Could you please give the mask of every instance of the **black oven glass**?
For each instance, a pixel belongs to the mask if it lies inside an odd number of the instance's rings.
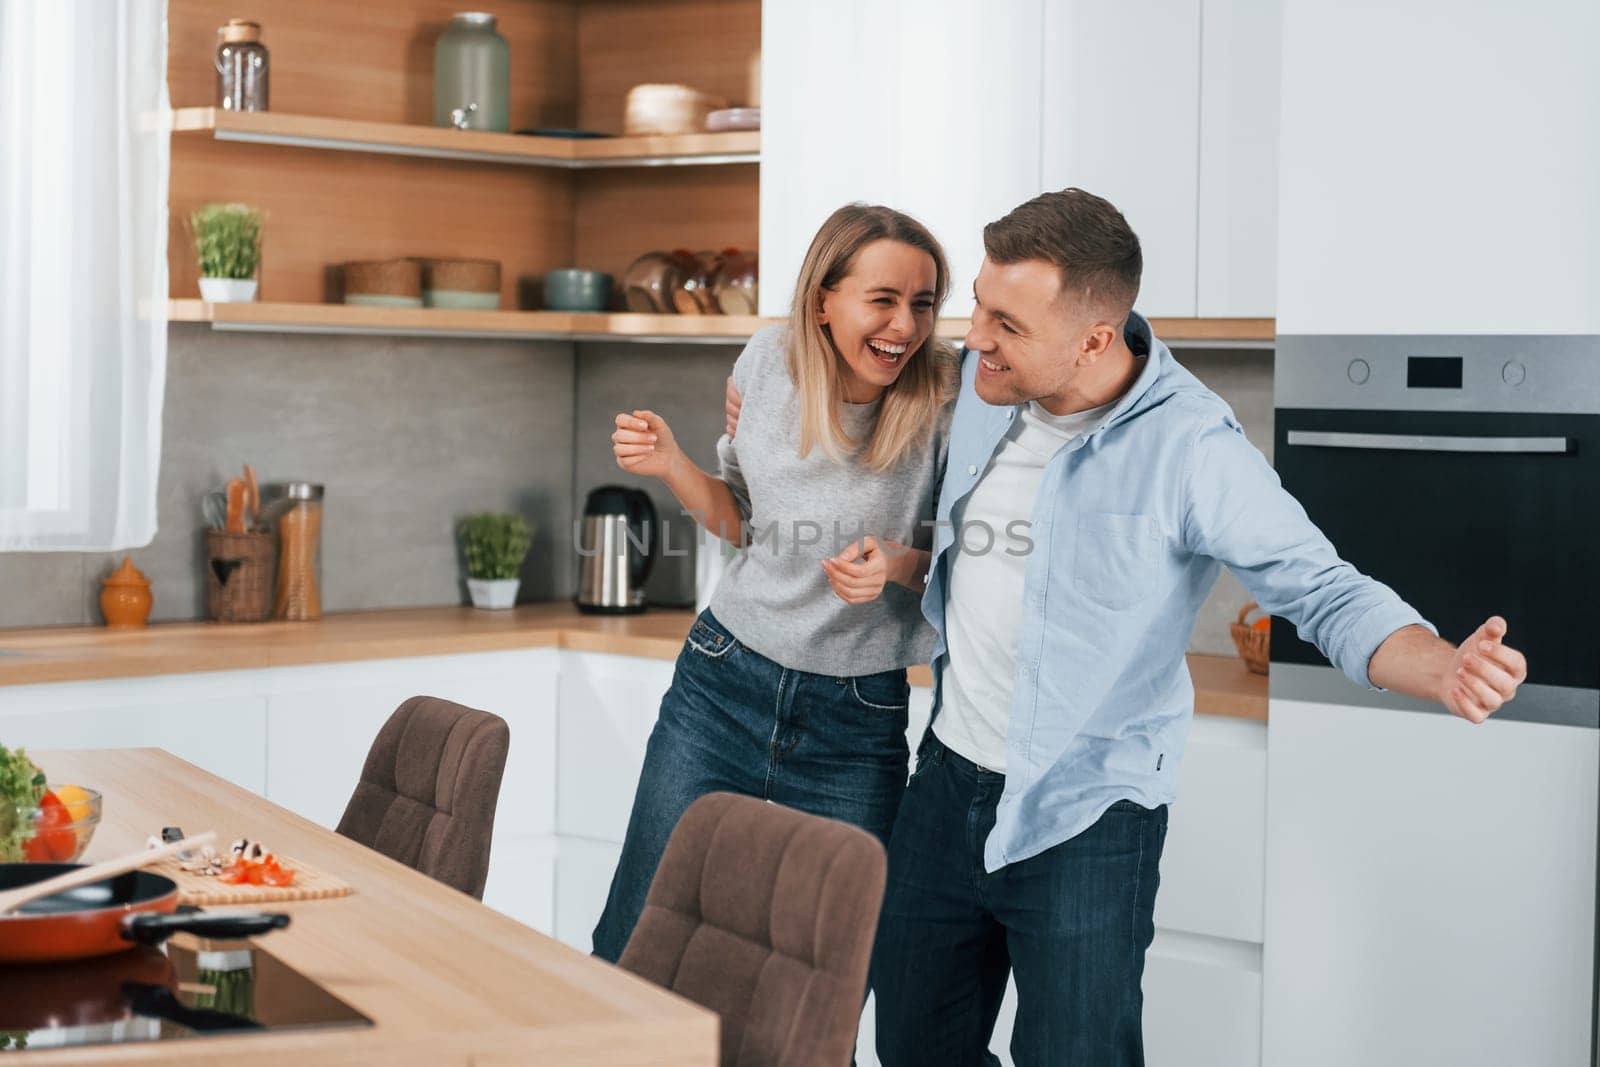
[[[1442,637],[1457,644],[1493,613],[1508,619],[1508,642],[1527,654],[1531,684],[1600,688],[1600,416],[1281,409],[1277,412],[1275,466],[1282,480],[1343,557],[1360,570],[1391,586],[1438,628]],[[1289,445],[1286,436],[1295,431],[1342,434],[1462,437],[1567,437],[1573,442],[1565,453],[1466,452]],[[1281,619],[1273,622],[1272,660],[1322,666],[1328,662]]]

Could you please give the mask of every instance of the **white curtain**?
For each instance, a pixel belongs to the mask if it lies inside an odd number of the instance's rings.
[[[147,544],[154,535],[166,356],[166,261],[169,148],[165,0],[0,0],[0,550],[115,550]]]

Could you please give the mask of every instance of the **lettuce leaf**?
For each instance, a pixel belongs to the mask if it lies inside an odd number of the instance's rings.
[[[24,859],[23,846],[35,833],[32,817],[45,790],[46,780],[44,773],[30,761],[22,749],[10,750],[0,743],[0,862],[16,862]]]

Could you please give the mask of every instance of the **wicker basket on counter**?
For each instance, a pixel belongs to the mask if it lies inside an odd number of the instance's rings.
[[[1257,602],[1250,602],[1240,609],[1236,621],[1230,624],[1230,632],[1238,653],[1251,672],[1264,675],[1269,673],[1270,628],[1256,628],[1245,620],[1251,612],[1260,610]]]
[[[236,533],[213,529],[206,531],[206,579],[208,617],[219,622],[257,622],[267,620],[271,615],[276,565],[276,552],[273,534],[263,532]]]

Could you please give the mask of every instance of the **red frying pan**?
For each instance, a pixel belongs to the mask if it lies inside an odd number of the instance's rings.
[[[170,878],[138,870],[24,904],[18,911],[0,915],[0,963],[42,962],[81,959],[121,952],[139,945],[156,945],[178,931],[216,939],[236,939],[257,936],[289,925],[288,914],[177,914],[178,888]],[[79,868],[74,864],[17,863],[0,865],[0,891],[14,889]]]

